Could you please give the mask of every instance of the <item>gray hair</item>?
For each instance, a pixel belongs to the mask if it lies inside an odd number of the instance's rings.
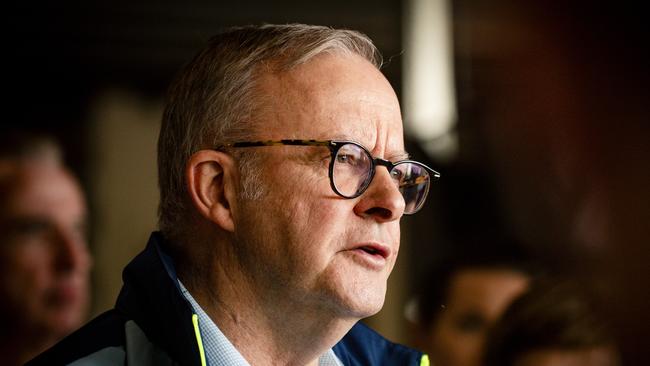
[[[379,52],[368,37],[356,31],[332,29],[328,27],[298,24],[233,27],[209,40],[207,45],[181,72],[168,91],[158,144],[158,165],[160,194],[159,219],[159,228],[170,239],[177,241],[184,235],[190,205],[185,183],[184,172],[186,163],[193,153],[199,150],[213,147],[237,140],[250,139],[253,135],[254,111],[256,107],[255,90],[257,80],[261,72],[283,72],[305,63],[319,55],[329,53],[359,55],[380,69],[382,61]],[[242,177],[243,195],[255,196],[255,190],[250,187],[253,162],[242,158],[239,162]]]

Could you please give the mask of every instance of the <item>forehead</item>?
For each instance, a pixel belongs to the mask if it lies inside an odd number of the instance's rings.
[[[348,139],[360,142],[372,151],[390,152],[403,151],[402,121],[398,101],[392,88],[381,72],[360,56],[352,55],[323,54],[289,71],[261,75],[257,91],[262,105],[258,112],[258,124],[260,137],[267,139],[298,138],[315,139]]]
[[[62,167],[34,165],[17,169],[14,176],[4,184],[3,197],[3,210],[6,215],[46,214],[51,212],[62,213],[84,211],[85,203],[80,187],[74,178]]]
[[[480,269],[463,269],[455,274],[450,284],[449,295],[449,301],[465,306],[470,306],[483,309],[490,312],[496,311],[507,304],[509,300],[525,290],[528,283],[528,278],[523,274],[513,270],[501,269]]]
[[[510,284],[518,284],[527,281],[527,276],[515,270],[496,268],[466,268],[457,272],[453,275],[452,286],[461,290],[475,290],[485,289],[485,292],[491,292],[492,288],[500,289]]]

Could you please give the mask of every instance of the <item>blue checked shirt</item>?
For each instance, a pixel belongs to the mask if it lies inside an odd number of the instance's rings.
[[[182,283],[178,280],[183,295],[190,303],[194,312],[198,317],[198,322],[207,363],[212,366],[250,366],[249,364],[206,313],[202,309]],[[337,357],[331,348],[327,352],[320,356],[319,361],[319,366],[344,366]]]

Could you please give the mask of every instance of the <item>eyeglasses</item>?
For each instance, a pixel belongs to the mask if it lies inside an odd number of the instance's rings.
[[[416,213],[423,205],[427,196],[432,178],[439,178],[440,174],[422,163],[410,160],[404,160],[393,162],[379,158],[373,158],[369,151],[361,145],[352,141],[318,140],[284,140],[275,141],[236,142],[219,146],[215,149],[272,146],[325,146],[331,151],[331,159],[329,167],[330,186],[336,194],[347,199],[352,199],[362,195],[369,186],[374,177],[377,166],[383,166],[387,168],[405,201],[405,209],[404,214],[410,215]]]

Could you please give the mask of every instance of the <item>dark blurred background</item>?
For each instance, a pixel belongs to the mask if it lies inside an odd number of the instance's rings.
[[[430,164],[443,173],[422,213],[404,220],[403,246],[383,312],[368,321],[395,341],[409,342],[401,316],[412,286],[431,267],[461,253],[504,252],[541,261],[548,271],[567,273],[596,288],[611,315],[627,364],[647,364],[649,347],[644,330],[648,325],[650,261],[650,126],[648,122],[647,23],[640,8],[629,4],[547,1],[524,2],[459,0],[452,2],[432,1],[446,4],[444,16],[449,25],[453,113],[443,137],[424,137],[407,125],[407,145],[413,156]],[[194,1],[176,2],[133,1],[53,2],[26,2],[4,6],[10,29],[3,53],[6,61],[4,125],[32,126],[53,132],[66,147],[68,163],[81,175],[92,209],[91,245],[95,258],[95,314],[111,306],[120,285],[120,270],[132,255],[138,252],[155,224],[156,196],[155,145],[164,89],[179,68],[213,34],[226,26],[265,22],[272,23],[301,22],[357,29],[371,36],[386,59],[385,73],[401,98],[408,92],[409,53],[438,41],[419,38],[417,43],[408,37],[420,29],[412,25],[418,1],[374,0],[316,2],[243,0],[235,2]],[[410,104],[404,104],[405,123],[410,123]],[[452,150],[439,147],[452,136]]]

